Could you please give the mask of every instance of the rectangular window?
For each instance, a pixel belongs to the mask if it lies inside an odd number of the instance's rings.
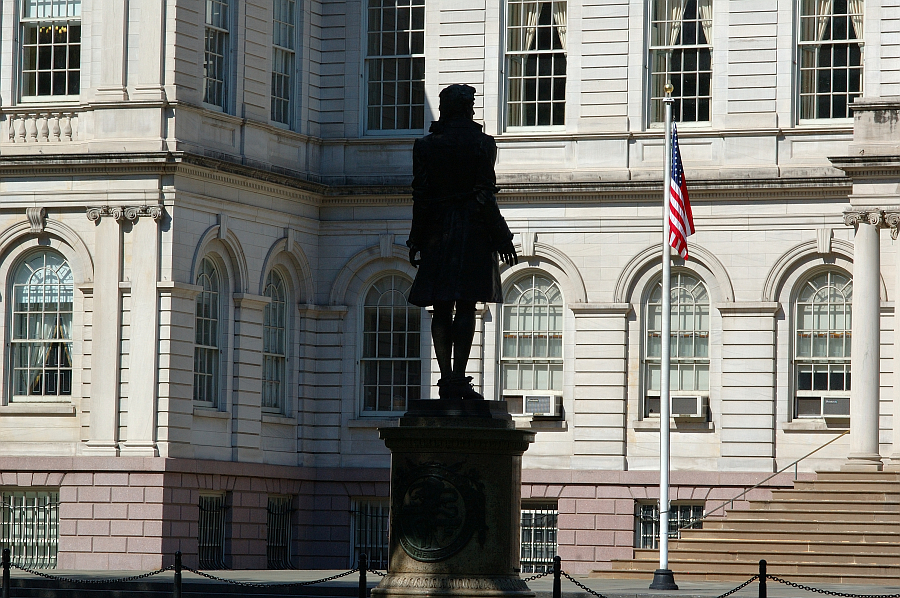
[[[508,17],[506,54],[507,102],[507,127],[558,125],[565,125],[565,103],[567,64],[567,5],[565,1],[539,2],[524,0],[507,0]]]
[[[295,0],[275,0],[274,5],[273,30],[273,47],[271,91],[271,120],[289,125],[292,120],[293,77],[295,57]]]
[[[659,509],[657,503],[644,503],[636,502],[635,507],[635,537],[634,548],[653,549],[659,549]],[[681,534],[680,530],[684,528],[701,529],[704,504],[670,504],[668,527],[668,538],[673,539],[679,539]]]
[[[651,0],[651,29],[649,54],[650,70],[650,111],[652,123],[664,122],[665,114],[664,110],[665,86],[668,81],[674,86],[673,120],[677,122],[710,122],[712,59],[712,0]]]
[[[292,569],[291,558],[291,528],[292,512],[290,496],[269,496],[267,508],[267,568],[272,569]]]
[[[22,30],[22,84],[21,92],[23,97],[79,95],[80,91],[81,18],[81,0],[24,0],[21,24]]]
[[[201,495],[199,503],[198,550],[200,569],[226,569],[225,558],[226,518],[226,494],[216,494],[214,495]]]
[[[367,85],[367,130],[372,131],[401,130],[422,130],[424,126],[424,87],[425,63],[424,48],[425,0],[368,0],[367,21],[367,47],[365,64]]]
[[[864,0],[801,0],[800,5],[799,68],[800,78],[800,119],[848,118],[852,116],[849,107],[856,97],[860,96],[863,76],[862,64],[863,44],[863,14]]]
[[[2,499],[0,523],[0,546],[10,549],[11,563],[21,567],[44,569],[56,568],[59,539],[59,494],[55,491],[16,491],[3,493],[0,497]]]
[[[389,540],[390,504],[388,500],[366,500],[354,500],[352,510],[352,528],[353,536],[352,545],[351,566],[356,566],[360,553],[366,553],[370,567],[376,569],[387,569],[389,558]]]
[[[217,106],[223,110],[227,109],[227,70],[229,66],[229,5],[228,0],[206,0],[205,33],[204,66],[204,80],[203,101],[208,104]]]
[[[533,503],[523,503],[521,511],[521,526],[520,560],[522,573],[542,573],[552,570],[554,558],[558,551],[557,537],[558,533],[558,508],[556,504]]]

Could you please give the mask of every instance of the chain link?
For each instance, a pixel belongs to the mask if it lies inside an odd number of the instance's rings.
[[[581,589],[590,594],[598,598],[607,598],[607,597],[591,589],[574,579],[570,575],[563,571],[560,571],[561,575],[565,577],[570,581]]]
[[[523,579],[523,581],[527,583],[527,582],[542,578],[553,573],[552,569],[542,573],[534,575],[530,577]]]
[[[371,569],[366,570],[370,573],[372,573],[381,577],[385,577],[388,573],[384,572],[372,569]]]
[[[844,593],[820,589],[788,581],[775,576],[767,576],[767,578],[779,583],[796,588],[816,593],[844,598],[900,598],[900,594],[856,594]]]
[[[146,573],[122,578],[102,579],[98,580],[94,579],[78,579],[48,574],[39,570],[24,567],[11,563],[12,567],[21,571],[34,575],[48,579],[62,581],[72,584],[97,585],[101,585],[115,583],[129,582],[147,578],[167,571],[174,570],[174,565],[170,565],[164,568],[154,571]]]
[[[245,582],[218,577],[195,569],[184,567],[183,570],[209,579],[243,587],[260,588],[293,587],[297,587],[308,586],[338,579],[359,571],[357,568],[319,580],[300,582],[274,583],[267,583]]]
[[[715,598],[725,598],[737,592],[751,584],[753,582],[759,579],[759,575],[755,575],[749,579],[745,582],[731,590]]]

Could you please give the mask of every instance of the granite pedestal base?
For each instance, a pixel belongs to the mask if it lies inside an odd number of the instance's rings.
[[[401,418],[399,427],[379,429],[380,434],[391,454],[391,519],[389,573],[372,592],[373,598],[436,596],[472,597],[487,596],[532,598],[534,594],[519,577],[519,535],[521,484],[521,456],[534,439],[534,432],[515,429],[504,403],[496,401],[444,400],[411,401],[407,415]]]

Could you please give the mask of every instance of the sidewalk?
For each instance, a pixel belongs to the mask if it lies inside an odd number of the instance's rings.
[[[651,575],[645,580],[610,580],[590,578],[585,575],[572,575],[578,582],[608,598],[662,598],[666,596],[681,598],[716,598],[741,584],[736,582],[714,582],[680,581],[675,577],[680,590],[674,591],[649,590]],[[206,572],[218,577],[235,581],[276,585],[281,583],[313,581],[345,572],[334,570],[235,570]],[[816,588],[832,592],[870,596],[881,596],[900,594],[900,578],[894,584],[881,586],[853,584],[807,584]],[[356,596],[359,579],[358,573],[354,572],[342,578],[308,587],[310,594],[345,596]],[[47,574],[78,580],[94,580],[132,576],[141,573],[133,571],[65,571],[47,570]],[[822,596],[820,594],[793,588],[768,580],[767,593],[770,598],[799,598]],[[183,572],[184,585],[208,587],[211,592],[214,586],[225,587],[230,584],[204,578],[189,572]],[[537,594],[537,598],[549,598],[552,594],[552,574],[528,583],[529,587]],[[588,594],[563,576],[561,588],[565,598],[591,598]],[[755,581],[733,595],[737,598],[757,598],[760,585]],[[172,584],[173,573],[170,571],[142,580],[154,584]],[[13,569],[10,574],[13,580],[39,580],[35,576]],[[369,588],[376,586],[381,577],[369,572],[367,578]]]

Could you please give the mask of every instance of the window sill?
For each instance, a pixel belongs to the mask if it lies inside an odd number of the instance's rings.
[[[682,419],[673,419],[670,419],[670,431],[683,432],[711,432],[715,431],[714,423],[710,421]],[[633,423],[633,429],[637,432],[659,432],[660,428],[660,422],[658,418],[649,418],[642,420],[635,420]]]
[[[271,413],[262,413],[262,423],[284,425],[295,425],[296,421],[294,418],[285,416],[281,414]]]
[[[349,420],[347,424],[348,428],[370,428],[393,427],[397,427],[399,424],[399,415],[395,418],[379,417],[375,416],[371,417],[361,417]]]
[[[847,430],[850,426],[850,420],[848,416],[844,418],[820,418],[796,419],[790,422],[786,422],[782,425],[782,429],[786,432],[819,432],[817,431],[831,432],[837,430]]]
[[[538,431],[568,431],[568,426],[567,422],[564,418],[546,417],[536,417],[524,415],[512,415],[516,429],[522,429]]]
[[[521,136],[525,137],[535,135],[545,134],[549,135],[566,133],[566,129],[565,125],[536,125],[534,126],[511,126],[506,128],[502,134],[509,137]]]
[[[0,407],[0,417],[5,416],[74,416],[76,412],[75,406],[70,403],[53,403],[46,402],[42,403],[13,403]]]
[[[227,412],[220,411],[214,408],[207,407],[203,407],[195,405],[193,409],[193,415],[195,416],[212,418],[217,419],[230,419],[231,415]]]

